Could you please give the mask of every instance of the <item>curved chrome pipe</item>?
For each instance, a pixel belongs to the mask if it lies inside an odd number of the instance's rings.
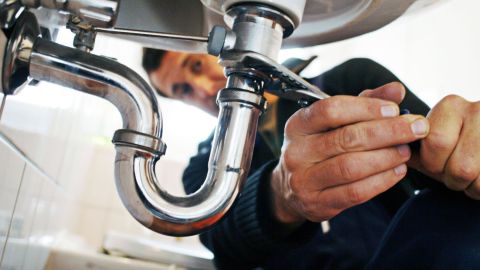
[[[170,235],[181,236],[197,234],[220,219],[230,207],[238,194],[249,169],[258,119],[265,102],[261,96],[251,92],[236,90],[224,90],[220,92],[218,100],[220,107],[219,120],[212,145],[207,178],[199,190],[187,196],[175,196],[168,193],[157,180],[155,172],[155,164],[166,149],[161,141],[162,121],[155,95],[144,80],[130,69],[112,60],[97,56],[41,39],[37,39],[30,55],[29,62],[30,76],[35,79],[52,82],[107,99],[117,107],[123,117],[123,129],[116,132],[113,140],[116,146],[115,173],[117,188],[123,203],[134,217],[145,226],[157,232]]]
[[[219,121],[215,134],[209,161],[207,178],[200,189],[194,193],[183,197],[174,196],[170,194],[159,185],[155,175],[155,164],[160,157],[133,148],[117,147],[117,153],[115,171],[119,190],[123,190],[122,199],[133,216],[147,227],[158,232],[171,235],[189,235],[197,233],[212,225],[222,217],[230,207],[239,193],[249,170],[258,117],[261,110],[254,106],[233,101],[222,103]],[[129,180],[133,177],[137,179],[136,183]]]
[[[29,60],[29,73],[32,78],[39,80],[47,81],[71,88],[106,99],[115,105],[121,113],[124,129],[133,130],[161,138],[162,120],[154,93],[150,89],[149,85],[137,74],[127,67],[109,59],[80,51],[43,39],[37,38],[35,42]]]

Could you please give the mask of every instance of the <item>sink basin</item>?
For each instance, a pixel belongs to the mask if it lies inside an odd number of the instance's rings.
[[[312,46],[341,40],[364,34],[380,28],[388,24],[403,15],[443,0],[307,0],[303,16],[291,15],[298,11],[297,1],[285,0],[255,0],[273,6],[282,6],[288,8],[284,11],[294,17],[293,21],[301,22],[293,34],[283,42],[283,48],[301,47]],[[249,2],[244,0],[164,0],[160,1],[150,0],[122,0],[115,28],[153,31],[198,36],[207,36],[213,25],[225,25],[223,17],[226,9],[233,4],[241,2]],[[164,39],[142,39],[137,37],[132,40],[140,42],[147,46],[162,49],[168,49],[195,52],[206,52],[206,44]],[[122,38],[133,39],[131,37]]]
[[[307,0],[304,10],[303,17],[300,24],[292,36],[286,39],[283,44],[284,47],[301,47],[317,45],[342,40],[370,32],[383,27],[404,14],[432,4],[440,1],[436,0],[404,0],[400,1],[396,0]],[[204,5],[216,13],[221,17],[229,6],[243,2],[249,2],[244,0],[201,0]],[[295,11],[296,7],[288,0],[254,0],[257,2],[261,2],[284,9],[287,14]]]

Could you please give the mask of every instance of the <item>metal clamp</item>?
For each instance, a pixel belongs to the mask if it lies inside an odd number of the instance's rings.
[[[74,39],[73,44],[77,49],[84,51],[89,52],[93,50],[96,36],[96,32],[95,32],[93,27],[90,23],[75,15],[71,15],[67,23],[66,27],[72,31],[75,35]]]
[[[126,146],[141,149],[153,153],[159,156],[161,156],[165,154],[167,146],[162,140],[156,137],[143,133],[134,130],[124,129],[120,129],[115,132],[113,137],[112,142],[116,145]]]
[[[217,101],[218,103],[235,101],[244,103],[249,104],[255,106],[261,110],[262,112],[266,110],[267,102],[265,98],[261,95],[248,91],[240,89],[236,89],[226,88],[218,93]]]

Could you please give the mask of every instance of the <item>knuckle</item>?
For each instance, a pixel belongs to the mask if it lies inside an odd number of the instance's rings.
[[[348,199],[348,203],[353,206],[353,205],[357,205],[362,203],[365,201],[365,197],[358,189],[353,186],[349,185],[346,190],[346,194]]]
[[[299,116],[304,125],[307,125],[311,123],[313,118],[315,115],[315,108],[319,107],[317,106],[313,106],[317,104],[316,103],[310,107],[305,108],[301,111]]]
[[[362,146],[363,139],[365,136],[364,132],[361,129],[352,127],[346,127],[342,129],[341,129],[339,133],[339,137],[337,143],[338,147],[345,152],[352,150],[357,149]]]
[[[357,175],[355,168],[356,165],[354,161],[346,156],[341,156],[336,164],[338,172],[337,174],[344,179],[349,180],[355,180]]]
[[[302,177],[295,173],[296,174],[292,174],[290,178],[289,185],[292,192],[299,200],[302,200],[302,196],[304,191],[304,184],[303,177]]]
[[[322,206],[318,204],[316,200],[309,199],[305,199],[302,203],[302,211],[305,216],[310,220],[317,220],[321,219],[324,211]]]
[[[304,109],[302,109],[298,111],[287,120],[284,128],[284,132],[286,137],[287,137],[295,132],[297,128],[295,122],[296,118],[297,118],[302,114]]]
[[[445,186],[449,189],[452,190],[457,191],[461,191],[465,189],[465,185],[467,185],[468,184],[461,183],[458,179],[451,177],[447,177],[444,181]]]
[[[456,140],[450,136],[448,136],[443,132],[441,132],[437,130],[431,130],[429,134],[422,142],[429,151],[436,151],[445,152],[453,148],[456,144]]]
[[[312,146],[312,150],[313,149],[319,153],[323,153],[321,154],[328,153],[324,156],[329,157],[329,153],[333,153],[338,154],[347,152],[347,149],[344,148],[342,144],[342,140],[341,129],[338,130],[334,131],[333,131],[319,135],[317,138],[318,138]]]
[[[312,218],[316,218],[314,217],[318,216],[318,212],[315,206],[311,204],[304,204],[303,209],[303,213],[304,211],[305,216]]]
[[[410,122],[404,118],[409,116],[407,115],[406,115],[402,117],[394,120],[392,120],[385,124],[384,129],[384,136],[387,135],[391,138],[396,140],[400,140],[404,141],[414,137],[413,136],[410,126]]]
[[[462,160],[462,162],[449,165],[449,170],[450,174],[454,180],[454,181],[463,186],[467,185],[475,180],[478,176],[478,169],[471,163],[465,160]]]
[[[302,182],[299,178],[297,173],[296,175],[295,173],[290,177],[289,186],[290,184],[290,189],[294,195],[295,193],[296,195],[294,196],[298,196],[302,190]]]
[[[456,108],[465,104],[466,100],[463,98],[457,95],[452,94],[444,97],[439,103],[441,105]]]
[[[475,116],[480,116],[480,102],[473,102],[475,103],[471,103],[470,106],[469,114]]]
[[[297,164],[297,155],[295,151],[290,147],[283,152],[282,156],[283,162],[288,170],[293,171]]]
[[[339,119],[342,110],[341,109],[341,101],[337,98],[328,98],[319,103],[319,106],[315,107],[315,111],[324,117],[330,120],[331,121],[335,121]]]

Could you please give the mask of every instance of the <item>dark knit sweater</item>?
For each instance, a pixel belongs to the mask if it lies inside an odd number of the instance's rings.
[[[269,175],[276,164],[277,158],[267,145],[262,137],[257,135],[250,173],[243,191],[232,208],[222,220],[211,229],[200,236],[202,243],[214,252],[216,265],[220,269],[252,269],[256,267],[262,267],[266,269],[361,269],[368,262],[395,212],[413,193],[413,183],[407,179],[402,181],[393,188],[368,202],[345,211],[330,221],[331,230],[324,235],[319,224],[307,222],[293,232],[276,221],[269,210]],[[332,95],[357,95],[365,89],[373,89],[387,83],[398,80],[393,74],[379,64],[367,59],[352,59],[309,81]],[[183,175],[183,181],[186,193],[191,193],[199,188],[206,176],[212,138],[210,137],[199,145],[197,155],[191,158],[190,162]],[[287,120],[299,107],[294,101],[279,100],[277,111],[277,131],[283,140],[283,127]],[[408,91],[406,96],[400,107],[409,109],[412,113],[426,115],[429,107]]]

